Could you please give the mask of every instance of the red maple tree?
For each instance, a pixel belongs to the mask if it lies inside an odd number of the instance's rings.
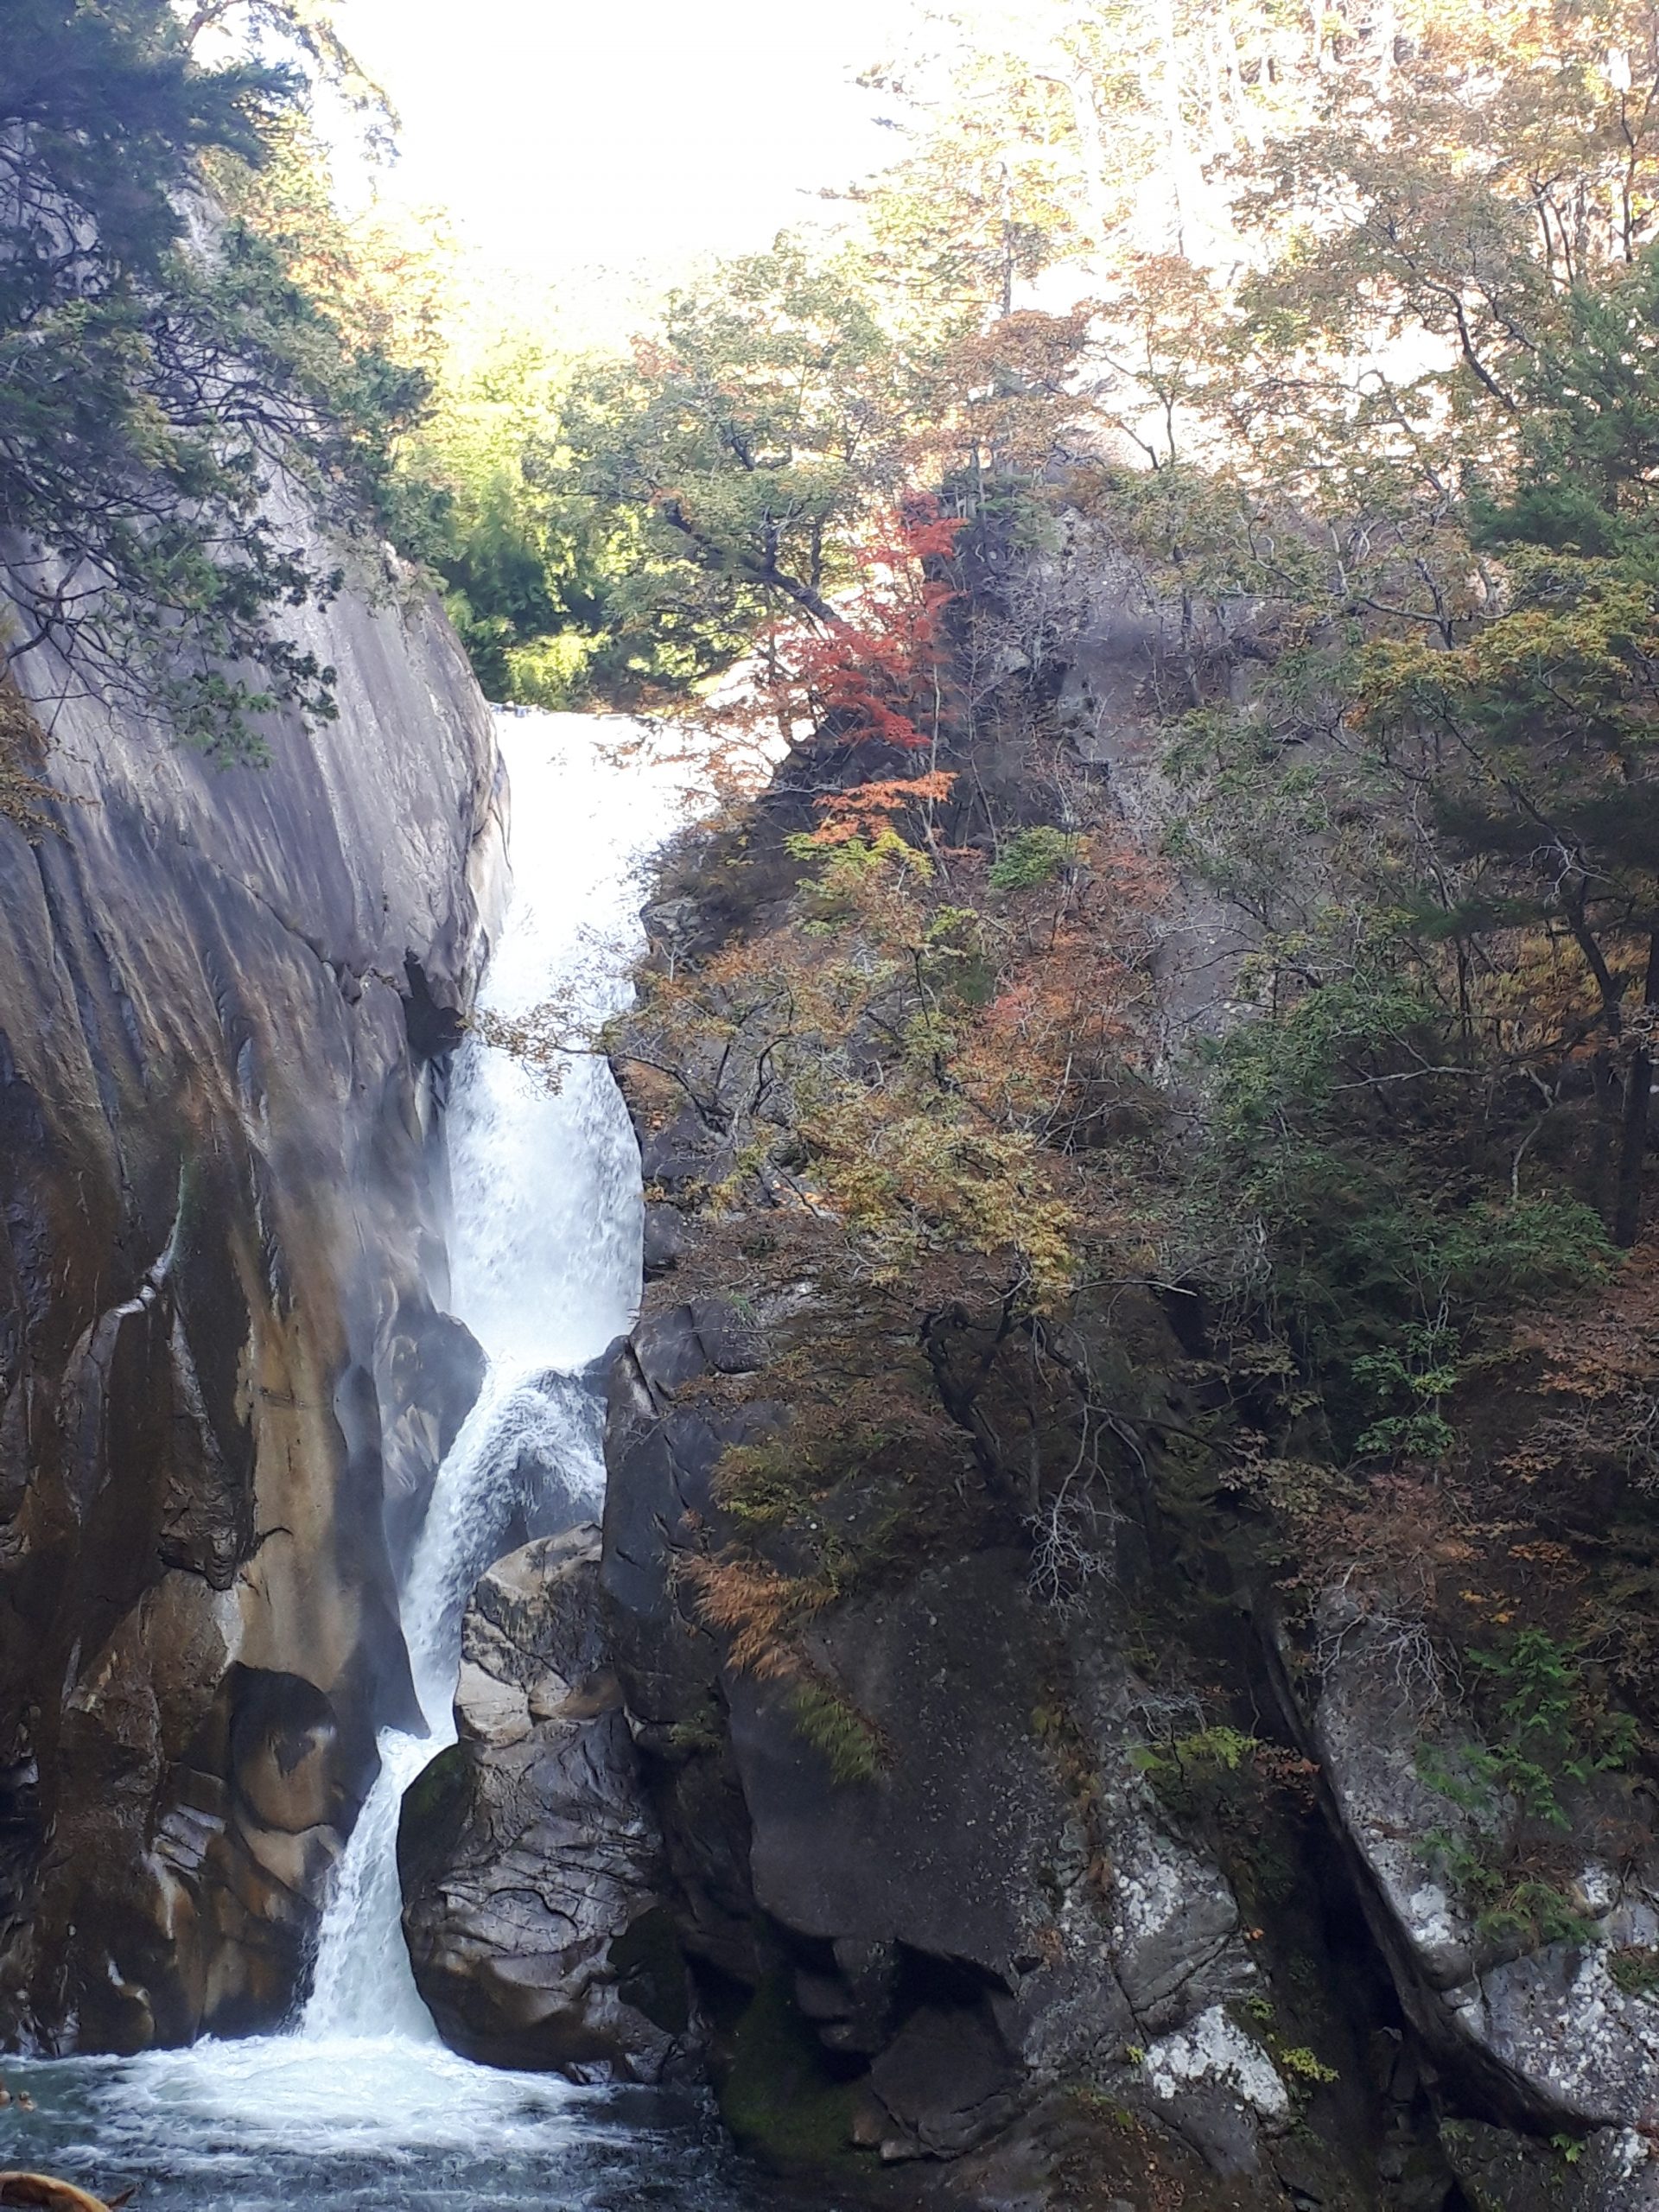
[[[886,519],[861,550],[864,582],[838,608],[836,622],[816,630],[774,633],[764,683],[772,710],[790,726],[807,722],[823,737],[842,743],[880,743],[911,751],[931,747],[939,737],[948,686],[949,646],[943,616],[957,591],[940,573],[940,564],[950,558],[963,521],[941,515],[932,502],[916,501]]]

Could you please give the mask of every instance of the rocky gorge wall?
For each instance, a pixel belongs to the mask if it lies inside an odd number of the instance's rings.
[[[388,574],[355,584],[303,620],[306,643],[339,671],[337,721],[272,728],[266,765],[216,767],[88,698],[41,707],[50,737],[40,774],[56,794],[40,836],[0,826],[0,2043],[123,2051],[276,2024],[290,2005],[324,1884],[372,1771],[374,1730],[413,1705],[396,1610],[397,1573],[439,1459],[480,1379],[478,1350],[445,1314],[441,1160],[434,1122],[442,1065],[484,960],[504,871],[493,726],[460,648],[436,603]]]
[[[1659,2021],[1654,1802],[1640,1772],[1603,1771],[1568,1788],[1541,1824],[1513,1802],[1458,1805],[1427,1783],[1426,1740],[1455,1763],[1478,1732],[1413,1602],[1413,1576],[1444,1537],[1425,1516],[1388,1552],[1300,1561],[1235,1425],[1252,1387],[1180,1288],[1111,1284],[1056,1333],[1040,1441],[1052,1463],[1087,1408],[1107,1435],[1111,1563],[1062,1592],[1039,1568],[1024,1469],[1038,1429],[1030,1342],[946,1306],[919,1345],[891,1322],[849,1336],[845,1281],[790,1237],[789,1191],[749,1181],[791,1112],[725,1031],[714,1045],[727,1090],[632,1080],[648,1196],[645,1310],[613,1369],[603,1541],[519,1552],[485,1579],[469,1616],[460,1744],[404,1806],[405,1921],[423,1987],[459,2048],[577,2073],[654,2080],[702,2064],[740,2141],[830,2201],[1058,2212],[1337,2207],[1402,2212],[1625,2212],[1659,2203]],[[780,949],[803,914],[787,839],[814,819],[788,772],[740,827],[680,856],[650,914],[658,967],[677,972],[725,946]],[[1156,810],[1155,766],[1131,666],[1146,645],[1106,629],[1066,674],[1058,737],[1070,777],[1097,778],[1128,818]],[[1241,941],[1200,899],[1177,899],[1154,953],[1160,1024],[1221,1026]],[[1572,1926],[1502,1928],[1461,1882],[1498,1860],[1545,1872],[1572,1904]],[[892,1418],[827,1458],[823,1405],[874,1382]],[[967,1442],[947,1461],[903,1411],[918,1365]],[[995,734],[972,772],[1010,810],[1046,802]],[[1541,1389],[1506,1398],[1504,1419],[1545,1449],[1560,1410]]]

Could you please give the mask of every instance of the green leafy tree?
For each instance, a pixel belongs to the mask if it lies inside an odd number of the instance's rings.
[[[1563,1008],[1567,1046],[1589,1042],[1599,1091],[1618,1094],[1618,1136],[1611,1217],[1615,1240],[1630,1245],[1639,1230],[1659,1007],[1659,533],[1655,532],[1652,480],[1659,457],[1659,257],[1649,249],[1609,286],[1568,294],[1560,334],[1539,347],[1519,386],[1526,404],[1522,464],[1506,500],[1476,500],[1475,538],[1503,563],[1503,610],[1449,652],[1408,640],[1379,645],[1368,658],[1363,677],[1363,709],[1401,775],[1425,794],[1444,841],[1471,868],[1446,926],[1531,928],[1566,935],[1582,963],[1589,1003]]]
[[[552,456],[552,473],[606,508],[633,518],[640,531],[642,605],[658,610],[695,658],[715,666],[743,634],[784,605],[820,623],[836,620],[829,595],[849,576],[849,547],[859,522],[881,494],[902,481],[902,448],[918,394],[913,366],[889,328],[868,270],[851,254],[820,261],[785,238],[769,252],[727,264],[713,284],[671,296],[657,334],[637,343],[631,361],[596,365],[575,382],[563,432],[569,456]]]
[[[576,485],[563,430],[574,365],[532,334],[512,330],[487,345],[482,360],[441,383],[435,408],[405,449],[404,479],[428,488],[435,504],[435,528],[426,550],[481,684],[490,697],[556,708],[578,702],[594,690],[621,702],[673,689],[683,671],[668,617],[648,628],[632,629],[619,616],[612,598],[639,553],[639,530],[629,517],[605,508]]]
[[[123,702],[185,740],[223,754],[257,753],[259,718],[281,705],[325,717],[333,711],[331,672],[286,634],[281,612],[334,590],[338,577],[289,543],[272,489],[285,480],[346,531],[371,517],[388,423],[418,404],[418,392],[385,358],[354,351],[276,239],[226,212],[207,184],[213,165],[260,170],[303,93],[296,66],[196,58],[181,20],[161,0],[92,9],[69,0],[17,0],[0,55],[0,519],[10,611],[0,656],[36,693],[86,690]]]

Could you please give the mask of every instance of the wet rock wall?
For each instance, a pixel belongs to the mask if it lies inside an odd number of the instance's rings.
[[[374,1729],[412,1704],[396,1611],[396,1574],[437,1463],[479,1381],[477,1350],[446,1315],[438,1109],[445,1061],[481,965],[503,881],[500,800],[491,720],[452,632],[433,601],[386,574],[306,614],[308,643],[339,671],[339,720],[271,727],[266,765],[219,767],[39,672],[51,820],[35,838],[0,823],[0,2041],[28,2047],[128,2050],[275,2024],[291,2002],[322,1887],[371,1773]]]

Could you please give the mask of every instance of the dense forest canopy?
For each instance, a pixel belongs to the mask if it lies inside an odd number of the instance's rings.
[[[802,776],[815,808],[792,841],[800,919],[656,981],[630,1042],[638,1082],[736,1145],[741,1169],[716,1195],[737,1244],[756,1205],[836,1248],[821,1336],[800,1356],[806,1449],[824,1491],[900,1439],[912,1468],[941,1420],[1016,1488],[1055,1587],[1096,1571],[1138,1478],[1130,1381],[1077,1376],[1081,1319],[1136,1281],[1198,1303],[1293,1544],[1391,1557],[1403,1483],[1446,1484],[1462,1526],[1487,1526],[1508,1477],[1475,1443],[1521,1329],[1565,1402],[1548,1513],[1597,1467],[1650,1480],[1640,1276],[1616,1272],[1645,1224],[1659,965],[1651,435],[1659,18],[1641,8],[1277,9],[1020,10],[1005,37],[982,16],[887,79],[906,127],[903,159],[837,205],[842,221],[689,283],[625,360],[574,365],[551,432],[526,448],[523,511],[622,523],[632,564],[575,628],[614,696],[659,697],[752,642],[748,709],[817,735]],[[1066,765],[1055,688],[1104,625],[1135,671],[1131,715],[1162,732],[1158,775],[1131,803]],[[1172,1035],[1168,918],[1198,902],[1244,947],[1224,1021]],[[793,1599],[737,1554],[708,1568],[709,1617],[751,1630]],[[1011,1341],[1033,1361],[1027,1475],[988,1382]],[[1616,1281],[1593,1376],[1578,1375],[1557,1311]],[[767,1527],[785,1476],[765,1455],[730,1470],[734,1504]],[[1044,1426],[1077,1387],[1098,1426],[1058,1446]],[[677,663],[632,652],[655,608],[672,611]],[[893,1342],[918,1348],[913,1390],[895,1382]],[[1052,1472],[1073,1447],[1104,1490]]]
[[[899,158],[764,251],[691,273],[626,349],[571,353],[550,331],[465,315],[444,239],[339,207],[315,112],[321,92],[381,136],[390,120],[316,0],[199,7],[24,0],[0,66],[10,213],[0,327],[0,484],[17,609],[6,651],[135,700],[177,734],[226,755],[256,748],[270,706],[331,712],[330,672],[289,641],[282,610],[328,592],[385,536],[437,576],[491,694],[537,703],[685,704],[747,655],[743,712],[817,740],[878,795],[821,827],[849,912],[896,867],[936,957],[976,975],[995,1013],[1003,951],[956,944],[950,847],[990,854],[987,893],[1057,899],[1054,946],[1103,957],[1080,915],[1099,797],[1058,788],[1051,822],[1005,823],[963,770],[1020,690],[1034,743],[1051,707],[1044,688],[1110,594],[1147,645],[1142,702],[1166,738],[1165,820],[1143,863],[1177,869],[1249,928],[1248,1020],[1206,1052],[1205,1134],[1172,1197],[1166,1160],[1127,1209],[1174,1273],[1215,1277],[1269,1223],[1247,1291],[1328,1381],[1343,1452],[1450,1448],[1445,1406],[1491,1301],[1594,1276],[1641,1229],[1659,983],[1655,728],[1658,16],[1627,4],[1052,5],[933,18],[877,77],[893,110]],[[1084,1250],[1095,1215],[1072,1170],[1104,1125],[1051,1005],[1058,1089],[963,1073],[952,1054],[1035,1049],[976,1017],[934,1054],[931,1112],[989,1118],[1019,1192],[1063,1170]],[[297,550],[283,486],[322,509],[329,559]],[[1017,1206],[985,1216],[1015,1252]]]

